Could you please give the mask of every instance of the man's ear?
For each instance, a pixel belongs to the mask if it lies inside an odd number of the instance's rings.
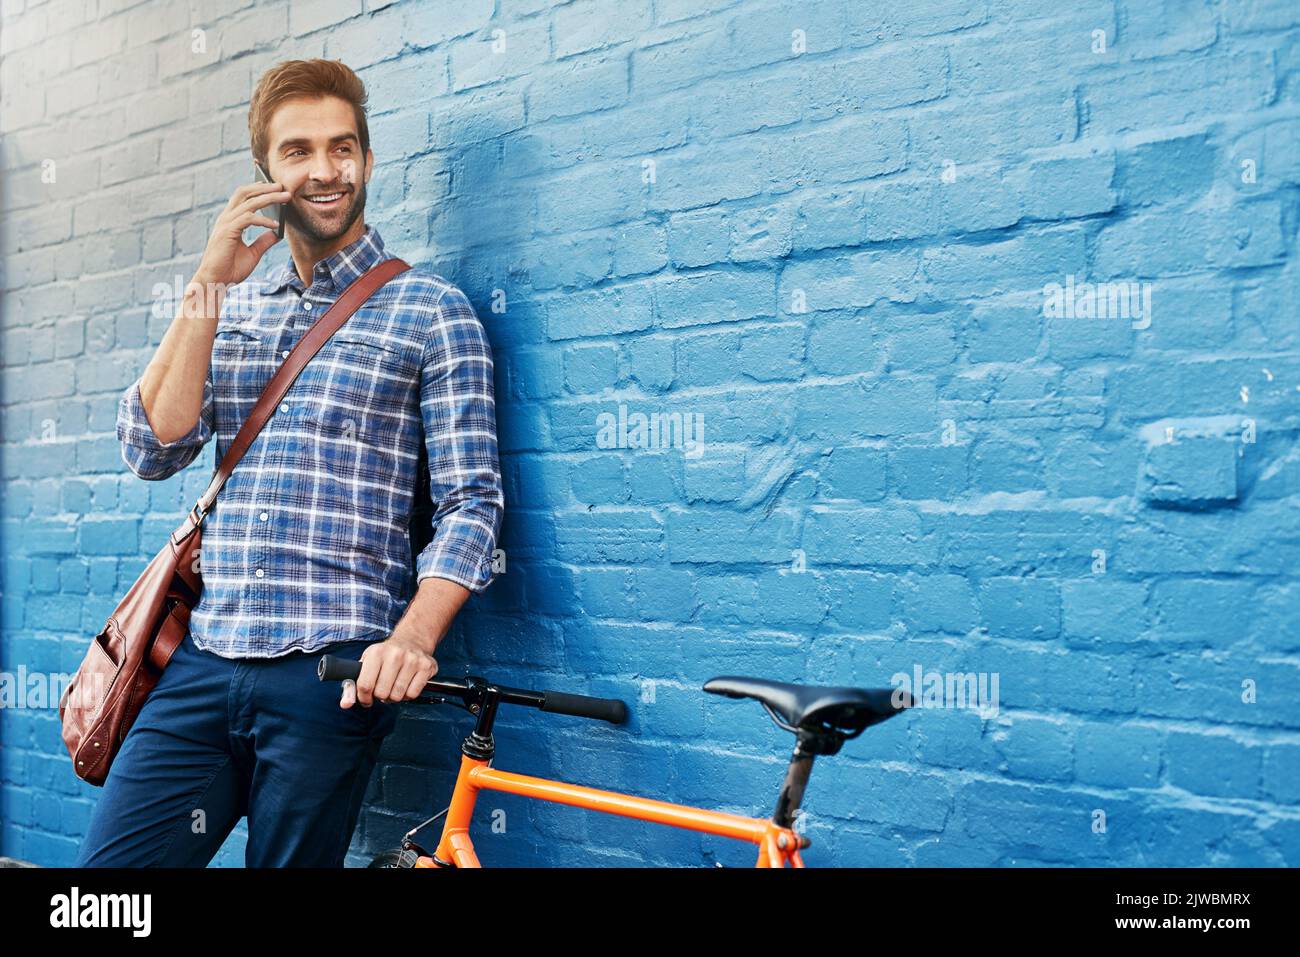
[[[364,178],[367,185],[368,184],[372,174],[374,159],[372,150],[366,149]]]

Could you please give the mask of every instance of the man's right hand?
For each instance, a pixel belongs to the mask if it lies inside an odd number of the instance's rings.
[[[240,186],[233,194],[226,207],[218,217],[195,275],[195,280],[201,284],[216,283],[228,286],[243,282],[257,266],[265,252],[278,241],[276,221],[259,213],[260,208],[277,203],[287,203],[292,195],[278,183],[255,183]],[[249,226],[263,226],[269,229],[248,245],[243,241],[242,234]]]

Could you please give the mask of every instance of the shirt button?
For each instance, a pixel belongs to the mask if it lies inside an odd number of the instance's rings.
[[[290,350],[283,350],[282,353],[282,357],[283,357],[287,358],[289,354]]]
[[[283,404],[279,407],[279,411],[284,412],[288,412],[289,408],[287,404]]]
[[[259,514],[259,519],[264,522],[268,520],[268,513],[264,511]]]
[[[257,568],[255,571],[255,576],[261,579],[264,575],[264,572],[262,568]]]
[[[304,300],[302,304],[303,309],[308,311],[312,309],[312,303]]]

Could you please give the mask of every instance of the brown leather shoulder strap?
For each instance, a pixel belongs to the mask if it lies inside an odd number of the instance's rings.
[[[299,340],[267,384],[255,405],[228,448],[208,487],[199,499],[191,513],[197,512],[197,521],[201,522],[236,465],[250,446],[301,371],[326,342],[355,312],[372,295],[388,281],[411,267],[400,258],[390,258],[377,264],[351,283]]]

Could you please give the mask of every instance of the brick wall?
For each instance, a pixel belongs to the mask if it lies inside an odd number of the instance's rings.
[[[623,729],[507,709],[499,723],[497,767],[751,814],[770,814],[791,742],[755,705],[703,695],[699,685],[717,673],[884,687],[895,674],[987,675],[997,707],[928,707],[873,729],[815,767],[803,822],[812,865],[1300,864],[1300,518],[1300,262],[1300,12],[1293,2],[729,2],[725,1],[150,3],[3,0],[0,31],[3,636],[0,672],[64,673],[211,473],[212,452],[171,481],[144,484],[123,467],[112,426],[118,395],[146,364],[171,315],[151,315],[155,284],[187,279],[229,191],[250,178],[244,111],[253,82],[274,61],[317,54],[345,60],[368,81],[377,167],[368,214],[395,253],[441,271],[469,293],[493,338],[507,498],[506,573],[464,615],[440,658],[444,673],[626,698],[634,717]],[[752,863],[744,846],[491,794],[480,803],[479,851],[487,864]],[[55,865],[71,861],[97,792],[73,778],[52,708],[0,709],[0,853]],[[358,864],[445,804],[467,716],[430,709],[409,712],[386,744],[350,860]],[[637,448],[600,422],[621,411],[702,422],[702,441]],[[217,861],[242,863],[242,824]]]

